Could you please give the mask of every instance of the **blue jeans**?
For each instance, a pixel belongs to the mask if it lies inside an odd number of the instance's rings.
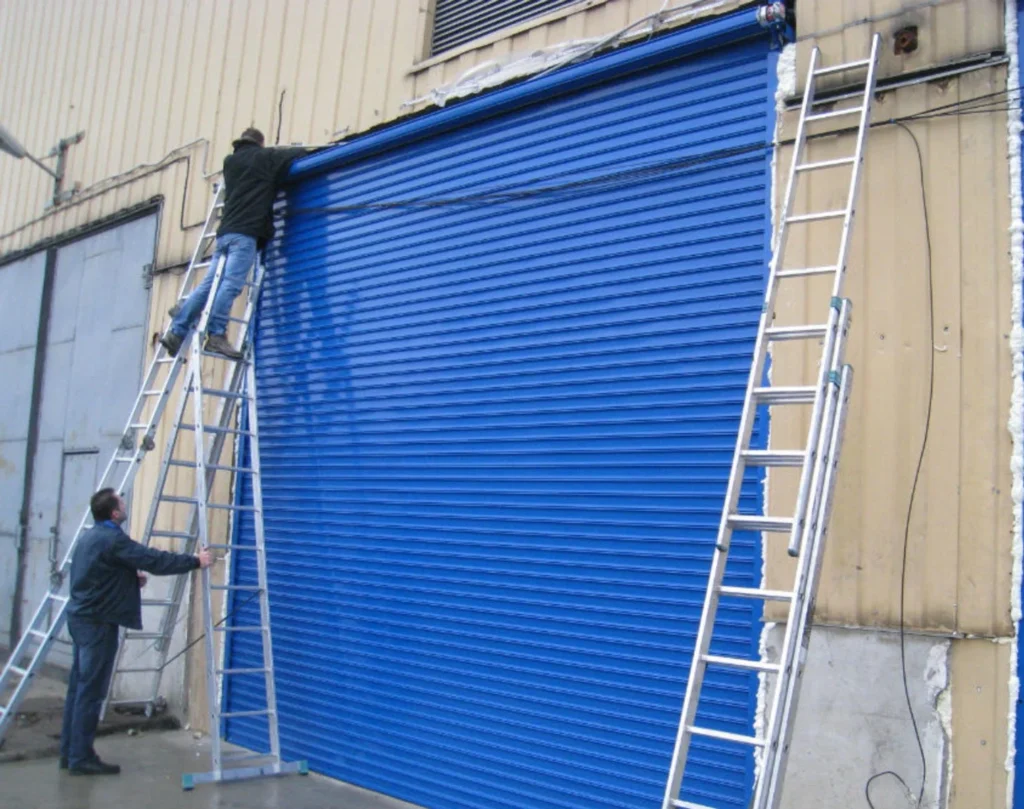
[[[64,711],[61,739],[61,757],[68,759],[69,767],[74,768],[97,758],[93,745],[102,704],[107,692],[118,648],[119,630],[116,624],[105,623],[69,616],[67,620],[69,631],[74,642],[73,659]]]
[[[257,243],[255,238],[241,234],[227,233],[217,238],[215,250],[205,276],[201,282],[181,305],[179,313],[172,321],[170,330],[183,339],[199,319],[208,297],[218,263],[222,256],[226,258],[224,270],[215,296],[207,326],[207,334],[221,335],[225,333],[232,304],[244,285],[249,271],[256,259]]]

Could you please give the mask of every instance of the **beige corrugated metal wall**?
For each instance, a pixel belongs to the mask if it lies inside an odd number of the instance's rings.
[[[273,142],[279,126],[281,142],[324,143],[377,126],[414,110],[402,105],[482,62],[511,53],[582,37],[603,36],[662,7],[660,0],[589,0],[427,61],[429,0],[10,0],[0,6],[0,49],[7,67],[0,76],[0,119],[34,155],[45,154],[60,138],[84,129],[86,139],[69,152],[67,178],[81,183],[90,199],[50,216],[41,215],[52,186],[48,176],[26,161],[0,160],[0,256],[159,194],[166,200],[158,254],[163,266],[184,260],[196,235],[190,227],[200,219],[207,199],[203,172],[216,172],[233,136],[252,123],[262,128]],[[144,163],[138,182],[111,179]],[[740,6],[740,0],[714,3],[716,14]],[[118,184],[113,192],[96,195],[97,183]],[[191,186],[183,202],[186,178]]]
[[[846,291],[855,304],[847,358],[857,373],[817,614],[820,621],[863,626],[896,626],[903,536],[911,485],[923,435],[928,395],[929,352],[934,354],[935,392],[932,427],[910,530],[906,621],[912,628],[993,636],[1013,634],[1009,615],[1011,519],[1008,413],[1012,367],[1007,335],[1010,322],[1009,204],[1005,112],[907,122],[921,143],[931,235],[935,333],[929,336],[928,248],[925,240],[920,178],[914,140],[897,125],[874,129],[869,138],[860,209],[854,231]],[[874,121],[898,118],[1005,88],[1005,68],[979,70],[936,84],[921,84],[882,95],[874,106]],[[783,296],[779,323],[824,321],[831,289],[828,279],[785,281],[795,294]],[[848,170],[840,168],[809,175],[794,206],[797,213],[842,207]],[[786,266],[813,266],[833,262],[838,229],[824,237],[825,225],[818,224],[811,238],[806,229],[791,231]],[[773,382],[807,379],[817,361],[816,350],[788,343],[773,353]],[[799,446],[805,421],[784,412],[773,416],[772,441],[779,448]],[[852,153],[852,135],[813,141],[808,154],[813,161]],[[771,509],[779,512],[796,478],[785,470],[771,473]],[[779,585],[782,554],[772,555],[771,580]],[[779,162],[788,165],[788,147]]]
[[[1009,179],[1005,111],[905,123],[920,141],[931,241],[930,260],[925,231],[921,176],[914,139],[898,126],[878,126],[871,132],[845,293],[855,302],[847,358],[857,371],[815,620],[864,627],[898,627],[905,521],[926,419],[930,361],[934,361],[934,404],[929,441],[910,524],[907,558],[905,617],[908,629],[950,636],[950,809],[1006,806],[1010,660],[1012,564],[1011,440],[1007,427],[1011,389],[1010,312],[1012,281],[1009,254]],[[812,46],[820,45],[826,65],[863,57],[876,30],[885,36],[880,72],[884,78],[1003,49],[1004,10],[1002,0],[922,3],[917,0],[843,0],[799,5],[797,62],[800,90]],[[876,99],[872,118],[878,124],[1006,89],[1005,65],[887,92]],[[802,280],[780,311],[780,323],[822,321],[831,291],[818,280]],[[847,175],[838,169],[811,175],[795,205],[796,212],[842,207]],[[792,267],[828,264],[838,238],[818,225],[813,236],[793,230],[785,264]],[[813,349],[788,343],[773,353],[773,384],[806,378],[817,362]],[[807,421],[778,413],[772,419],[771,443],[778,448],[799,446]],[[796,476],[783,469],[769,481],[769,512],[781,514],[792,498]],[[814,141],[808,153],[813,161],[852,153],[852,138],[842,135]],[[789,558],[769,540],[767,560],[769,586],[791,582]],[[899,57],[892,50],[892,33],[906,25],[918,25],[919,50]],[[779,156],[780,184],[792,150],[786,147]],[[795,118],[787,114],[781,137],[792,137]]]

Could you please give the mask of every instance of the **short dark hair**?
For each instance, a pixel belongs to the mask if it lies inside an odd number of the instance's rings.
[[[115,510],[119,508],[119,499],[116,490],[112,488],[103,488],[95,493],[90,500],[90,507],[93,518],[95,522],[101,522],[111,519]]]

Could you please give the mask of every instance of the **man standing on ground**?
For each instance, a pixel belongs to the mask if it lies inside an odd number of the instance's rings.
[[[168,552],[146,547],[130,539],[120,527],[128,517],[124,501],[113,489],[105,488],[95,493],[89,502],[95,526],[79,538],[73,555],[70,576],[70,598],[67,608],[67,624],[74,646],[61,738],[61,768],[68,768],[72,775],[118,774],[119,766],[102,762],[93,749],[99,714],[106,695],[118,647],[119,626],[137,630],[142,628],[140,589],[145,583],[144,571],[157,575],[175,575],[210,566],[213,556],[204,549],[195,556]]]
[[[234,300],[242,289],[258,252],[273,235],[273,203],[279,186],[293,161],[311,150],[303,147],[264,147],[264,135],[256,128],[247,128],[233,144],[233,153],[225,158],[223,166],[224,206],[213,255],[204,279],[185,301],[170,310],[172,324],[160,340],[170,356],[176,355],[189,331],[198,320],[206,303],[220,257],[227,259],[209,316],[205,349],[233,359],[240,359],[241,355],[225,337],[228,318]]]

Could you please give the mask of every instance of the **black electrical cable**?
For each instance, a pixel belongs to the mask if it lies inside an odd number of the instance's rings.
[[[285,211],[287,217],[316,214],[335,214],[404,209],[431,209],[463,205],[511,202],[546,195],[582,189],[614,187],[641,179],[679,172],[715,161],[774,149],[795,142],[791,139],[779,142],[764,142],[725,149],[712,150],[689,158],[666,161],[562,183],[553,183],[532,188],[510,187],[454,197],[389,200],[332,206],[296,207]],[[1005,107],[990,107],[986,105],[1001,104],[1009,99],[1007,91],[1000,91],[934,108],[930,110],[875,123],[870,126],[875,128],[928,119],[1003,111]],[[856,132],[858,127],[851,127],[808,135],[808,141]]]
[[[530,188],[510,187],[457,197],[416,199],[360,203],[349,205],[295,208],[287,211],[287,215],[346,213],[361,211],[415,208],[435,208],[478,203],[508,202],[582,188],[592,188],[598,186],[614,186],[625,182],[663,174],[708,163],[713,161],[760,151],[766,152],[774,146],[769,141],[730,148],[715,150],[688,158],[662,162],[579,180]]]
[[[166,660],[158,671],[163,671],[168,666],[177,659],[186,653],[206,637],[206,632],[202,633],[172,657]],[[254,600],[259,594],[258,592],[249,595],[242,603],[238,604],[231,610],[224,615],[218,622],[214,624],[214,628],[219,626],[233,616],[238,611]],[[154,648],[159,641],[152,644],[140,653],[134,660],[140,659],[142,655]]]
[[[923,220],[926,240],[926,257],[929,331],[926,344],[929,360],[929,389],[922,440],[909,499],[904,531],[901,573],[899,619],[901,670],[904,693],[920,756],[922,768],[921,784],[915,806],[921,808],[927,780],[927,762],[920,730],[914,711],[909,689],[906,659],[906,644],[905,611],[907,566],[910,526],[930,431],[934,394],[934,294],[931,234],[927,202],[923,155],[918,138],[907,125],[899,121],[892,122],[908,133],[913,140],[918,160],[920,180]],[[877,809],[870,798],[870,789],[874,781],[887,775],[893,777],[902,785],[909,795],[913,794],[906,782],[898,773],[891,769],[874,774],[866,781],[864,791],[866,801],[870,809]]]
[[[275,141],[275,146],[280,144],[281,131],[283,118],[283,105],[286,89],[282,89],[279,100],[277,129]]]

